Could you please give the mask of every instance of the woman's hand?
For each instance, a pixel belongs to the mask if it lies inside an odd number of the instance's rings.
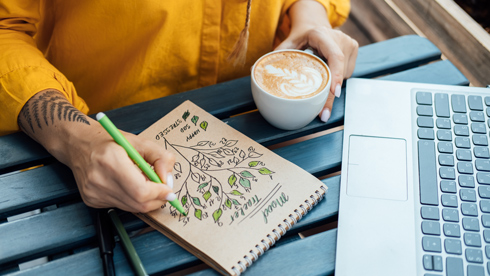
[[[36,94],[25,104],[18,118],[19,125],[24,132],[42,145],[57,159],[71,168],[75,177],[82,199],[89,206],[97,208],[115,207],[130,212],[146,212],[157,209],[167,201],[175,199],[176,195],[172,192],[173,180],[171,173],[175,160],[175,156],[154,142],[123,131],[123,134],[148,163],[153,166],[160,178],[167,185],[155,183],[147,179],[129,157],[125,150],[119,146],[99,123],[83,114],[70,104],[62,93],[56,90],[50,89]]]
[[[322,111],[319,115],[321,120],[325,122],[330,118],[334,98],[340,96],[343,79],[350,77],[353,73],[358,52],[358,43],[353,39],[339,30],[332,29],[327,16],[325,9],[319,2],[304,0],[295,3],[291,6],[288,12],[291,22],[291,30],[288,36],[276,49],[304,49],[308,47],[314,48],[321,56],[325,58],[332,74],[332,78],[330,94]]]

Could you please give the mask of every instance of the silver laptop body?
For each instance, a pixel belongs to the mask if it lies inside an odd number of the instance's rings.
[[[338,232],[335,275],[468,275],[468,270],[475,275],[488,275],[487,244],[484,237],[486,228],[480,220],[478,229],[466,230],[462,223],[471,222],[486,214],[480,210],[479,202],[488,200],[478,197],[479,185],[486,189],[486,184],[479,184],[476,176],[486,176],[487,172],[473,169],[474,187],[461,187],[457,180],[461,174],[468,179],[466,172],[459,174],[459,153],[472,152],[476,146],[472,142],[470,148],[460,149],[453,145],[452,154],[444,153],[444,159],[453,156],[454,164],[453,168],[440,165],[438,147],[454,141],[459,136],[455,134],[453,119],[452,101],[464,96],[477,95],[471,101],[481,96],[483,111],[484,116],[485,136],[489,135],[489,115],[484,97],[490,96],[490,89],[362,79],[349,79],[347,82]],[[436,96],[449,103],[449,116],[438,121],[435,104]],[[419,139],[430,133],[430,128],[419,131],[418,111],[424,115],[423,122],[433,120],[433,140]],[[423,157],[420,161],[421,171],[436,169],[437,179],[419,180],[419,144]],[[442,209],[459,213],[459,222],[446,221]],[[477,216],[462,213],[463,204],[467,208],[478,206]],[[464,141],[471,140],[473,133],[471,129],[473,122],[468,117],[469,136],[462,136]],[[455,171],[455,179],[440,178],[447,171]],[[447,229],[460,225],[460,238]],[[450,120],[451,129],[443,129],[439,132],[438,124],[446,123]],[[465,193],[476,194],[478,199],[468,201]],[[452,133],[451,141],[437,135]],[[423,103],[422,108],[417,107],[431,96],[432,104]],[[427,157],[433,151],[437,154],[434,161]],[[431,106],[434,113],[432,117],[425,113]],[[449,188],[443,192],[440,187],[441,180],[444,180],[444,189]],[[467,245],[467,237],[473,238],[473,244]],[[424,181],[424,190],[421,195],[420,181]],[[456,202],[456,206],[443,206],[442,201],[447,205]],[[478,234],[481,245],[476,247]],[[473,110],[467,107],[467,117]],[[477,158],[472,156],[473,167]],[[422,208],[427,219],[422,218]],[[461,246],[459,255],[457,239]],[[478,154],[484,147],[478,146]],[[417,92],[422,92],[417,100]],[[438,113],[442,105],[438,104]],[[446,242],[450,252],[446,251]],[[468,166],[468,162],[461,163]],[[481,122],[476,126],[481,127]]]

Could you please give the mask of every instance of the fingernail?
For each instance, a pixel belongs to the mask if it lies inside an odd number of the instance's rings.
[[[337,84],[336,88],[335,89],[335,95],[338,99],[340,97],[341,93],[341,88],[340,84]]]
[[[169,193],[166,198],[167,201],[172,201],[176,199],[177,197],[178,196],[174,193]]]
[[[330,117],[331,114],[329,109],[325,109],[322,113],[321,117],[321,121],[326,122],[327,122]]]
[[[167,179],[166,184],[172,189],[173,189],[174,183],[172,174],[171,173],[167,175]]]

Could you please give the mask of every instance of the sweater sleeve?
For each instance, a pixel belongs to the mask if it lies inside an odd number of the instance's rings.
[[[17,124],[17,118],[24,104],[35,94],[46,89],[56,89],[63,93],[73,105],[84,113],[88,113],[88,108],[84,101],[78,97],[72,83],[67,80],[53,65],[48,62],[41,51],[37,48],[33,37],[36,32],[36,24],[40,21],[39,0],[21,0],[17,1],[5,0],[0,0],[0,136],[20,130]]]

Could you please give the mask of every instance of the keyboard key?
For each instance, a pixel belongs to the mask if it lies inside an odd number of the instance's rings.
[[[453,144],[449,142],[438,142],[437,146],[440,153],[445,153],[452,154],[453,152]],[[471,150],[470,152],[470,158],[471,156]]]
[[[424,269],[429,270],[433,270],[433,260],[432,255],[424,255],[423,258],[423,263]]]
[[[490,243],[490,230],[484,230],[483,233],[484,240],[486,243]]]
[[[482,97],[480,96],[468,96],[468,104],[470,109],[472,110],[483,111]]]
[[[462,250],[461,241],[457,239],[445,239],[444,244],[445,249],[446,253],[451,254],[455,254],[460,255],[462,254]]]
[[[473,143],[474,145],[481,146],[488,146],[488,140],[486,136],[487,135],[475,134],[472,137]]]
[[[423,206],[421,208],[421,214],[422,218],[426,219],[435,220],[439,220],[439,208],[435,207]]]
[[[471,111],[469,116],[471,121],[476,122],[485,122],[485,117],[483,112],[481,111]]]
[[[463,263],[463,259],[454,257],[447,257],[446,260],[446,276],[464,276],[464,270]]]
[[[443,264],[442,257],[440,256],[433,256],[433,260],[434,268],[435,271],[439,271],[442,272],[443,268]]]
[[[473,149],[474,155],[475,157],[488,159],[490,158],[490,154],[488,148],[489,147],[476,147],[476,145]]]
[[[457,167],[459,173],[464,174],[473,174],[473,164],[469,162],[458,162]]]
[[[444,221],[455,222],[459,222],[459,213],[457,209],[444,208],[442,211],[442,216],[444,220]]]
[[[485,253],[487,258],[490,259],[490,246],[486,245],[488,246],[485,246]]]
[[[440,253],[441,251],[441,239],[437,237],[432,237],[424,236],[422,239],[423,246],[423,250],[429,252],[436,252]]]
[[[443,226],[443,231],[445,236],[450,237],[455,237],[459,238],[461,236],[460,232],[460,228],[459,224],[449,223],[444,223]]]
[[[481,199],[482,198],[490,199],[490,186],[479,186],[478,189],[478,193]]]
[[[479,219],[475,218],[464,217],[462,220],[463,228],[464,230],[471,231],[480,231]]]
[[[490,108],[486,108],[486,112],[488,117],[490,117]]]
[[[464,125],[455,125],[454,128],[454,132],[456,136],[469,136],[469,130],[468,126]]]
[[[432,105],[432,93],[428,92],[417,92],[416,95],[416,100],[417,104],[424,105]]]
[[[485,270],[483,266],[472,265],[468,265],[467,268],[467,276],[485,276]]]
[[[455,169],[451,167],[441,167],[439,170],[439,174],[441,178],[446,179],[454,180],[455,178]]]
[[[456,151],[456,158],[461,161],[471,161],[472,159],[472,155],[471,150],[459,149],[457,150]]]
[[[485,228],[490,228],[490,215],[487,215],[485,214],[481,216],[482,224]]]
[[[440,235],[440,226],[439,222],[429,221],[423,221],[421,227],[422,227],[422,231],[424,234],[433,235]]]
[[[448,154],[441,154],[438,156],[439,164],[442,166],[454,166],[454,159],[452,155]]]
[[[484,123],[471,123],[471,129],[473,133],[486,134],[486,128]]]
[[[444,118],[437,118],[436,120],[436,124],[437,128],[442,129],[451,129],[451,123],[450,119]]]
[[[483,172],[479,172],[476,174],[477,182],[480,184],[490,185],[490,173]]]
[[[480,203],[480,210],[484,213],[490,213],[490,200],[485,200],[481,199],[479,205]]]
[[[433,116],[433,110],[431,106],[417,106],[416,110],[418,115],[421,116]]]
[[[474,188],[475,187],[474,178],[472,175],[460,175],[459,177],[458,175],[458,180],[460,187]]]
[[[424,127],[433,128],[434,126],[434,122],[432,118],[430,117],[418,117],[417,120],[417,125],[420,127]]]
[[[456,147],[461,148],[470,149],[471,144],[470,143],[470,139],[466,137],[455,137],[455,141]]]
[[[490,106],[490,96],[488,96],[484,98],[485,102],[486,105],[489,106]]]
[[[455,181],[442,180],[440,183],[441,191],[447,193],[455,193],[457,192],[456,183]]]
[[[417,130],[418,137],[419,139],[434,140],[434,130],[429,128],[421,128]]]
[[[435,143],[432,141],[418,141],[418,152],[419,170],[419,174],[420,196],[421,204],[434,205],[439,205],[438,194],[438,189],[436,162]]]
[[[476,159],[475,166],[478,171],[486,171],[490,172],[490,160],[482,159]]]
[[[461,213],[466,216],[477,216],[478,214],[477,205],[472,203],[462,203],[461,206]],[[467,220],[468,222],[470,221],[468,220]]]
[[[481,238],[480,234],[476,233],[465,233],[464,236],[464,241],[467,246],[477,247],[481,247]]]
[[[456,195],[448,194],[442,194],[441,197],[441,201],[443,206],[448,207],[458,207],[458,202],[457,197]]]
[[[466,249],[465,251],[466,259],[468,262],[477,263],[483,263],[483,257],[482,250],[478,249]]]
[[[442,117],[449,118],[450,114],[449,105],[449,99],[447,94],[437,93],[434,96],[435,109],[437,117]]]
[[[466,103],[465,96],[463,95],[458,95],[454,94],[452,95],[451,96],[451,102],[453,110],[453,112],[460,113],[466,113]]]
[[[453,115],[453,122],[456,124],[462,124],[467,125],[468,123],[468,118],[466,114],[463,114],[457,113]]]
[[[438,140],[443,141],[452,141],[452,134],[450,130],[437,130],[437,136]]]
[[[463,201],[472,202],[476,202],[476,193],[474,189],[460,189],[460,199]]]

